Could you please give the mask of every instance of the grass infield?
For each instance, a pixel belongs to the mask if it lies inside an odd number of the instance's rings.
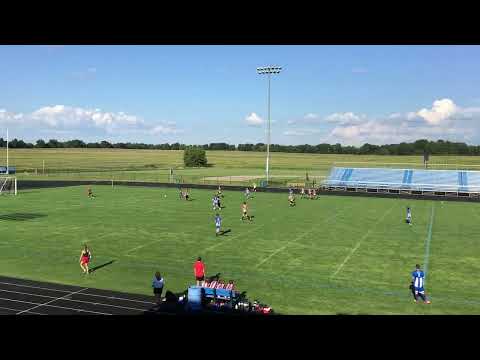
[[[333,196],[324,196],[317,200],[297,199],[297,207],[288,207],[287,194],[257,193],[249,202],[253,222],[241,222],[240,204],[244,199],[243,193],[226,191],[221,212],[223,230],[231,230],[226,235],[215,237],[214,212],[212,208],[212,191],[193,189],[191,202],[180,200],[176,189],[94,186],[95,199],[87,199],[85,187],[58,188],[20,191],[18,196],[3,196],[0,223],[2,234],[0,241],[0,275],[147,294],[151,294],[151,280],[156,269],[162,272],[168,290],[181,291],[194,282],[192,265],[198,255],[205,260],[208,276],[220,273],[224,280],[234,279],[251,300],[258,299],[272,306],[278,313],[293,314],[480,314],[480,291],[475,274],[480,273],[478,234],[480,230],[480,204],[471,203]],[[426,290],[432,301],[432,305],[414,304],[409,288],[410,274],[416,263],[427,264]],[[93,256],[91,267],[99,269],[87,276],[82,274],[79,264],[79,255],[84,241],[91,247]],[[413,227],[405,224],[406,206],[412,207]]]

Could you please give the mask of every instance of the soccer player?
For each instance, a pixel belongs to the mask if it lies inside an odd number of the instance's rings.
[[[317,199],[317,196],[316,189],[312,189],[312,199]]]
[[[217,195],[213,195],[215,196],[212,199],[212,204],[214,212],[216,209],[217,211],[218,205],[218,199]]]
[[[161,297],[164,285],[164,280],[159,271],[157,271],[154,277],[152,282],[152,286],[157,305],[161,305]]]
[[[219,186],[217,192],[217,196],[218,198],[223,197],[221,186]]]
[[[194,264],[194,275],[196,279],[196,285],[199,286],[200,286],[200,284],[204,282],[205,278],[205,265],[202,261],[201,257],[198,257],[196,262]]]
[[[301,198],[303,199],[305,196],[305,190],[302,186],[301,191]]]
[[[419,294],[425,304],[429,304],[432,302],[426,298],[425,293],[424,286],[425,276],[424,272],[420,269],[420,265],[418,264],[417,263],[415,271],[412,272],[412,282],[414,293],[414,301],[416,304],[418,299],[417,297]]]
[[[248,199],[250,196],[250,191],[248,187],[247,187],[245,191],[245,197]]]
[[[253,192],[257,192],[256,191],[257,186],[256,183],[253,183]]]
[[[295,198],[293,194],[290,194],[288,198],[289,202],[289,206],[295,206]]]
[[[222,219],[221,218],[217,212],[215,219],[216,235],[217,237],[220,234],[221,224]]]
[[[88,186],[87,190],[87,194],[89,198],[94,198],[95,196],[94,197],[93,192],[90,186],[89,188]]]
[[[406,222],[407,224],[412,225],[412,216],[410,207],[407,207],[407,211]]]
[[[246,202],[243,202],[242,207],[241,205],[242,212],[242,216],[241,220],[244,221],[245,219],[249,219],[247,220],[251,221],[251,217],[248,214],[248,206]]]
[[[85,275],[89,273],[89,270],[88,265],[91,259],[91,253],[86,244],[85,243],[84,247],[81,252],[80,259],[79,258],[80,265]]]
[[[289,188],[289,195],[293,195],[293,189],[291,188]]]
[[[185,194],[184,196],[186,201],[189,201],[190,200],[189,189],[187,189],[185,190]]]

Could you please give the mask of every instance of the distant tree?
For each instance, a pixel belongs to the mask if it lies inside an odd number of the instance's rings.
[[[40,139],[36,141],[36,143],[35,147],[40,148],[45,148],[46,146],[46,144],[44,140]]]
[[[184,149],[184,163],[186,167],[200,167],[207,166],[207,159],[205,150],[203,148],[194,146],[190,146]]]
[[[55,139],[50,139],[46,145],[46,147],[51,148],[56,148],[61,147],[59,141]]]

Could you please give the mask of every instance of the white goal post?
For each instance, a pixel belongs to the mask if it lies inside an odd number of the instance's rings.
[[[11,195],[17,195],[17,179],[16,177],[8,176],[0,176],[0,195],[8,194]]]

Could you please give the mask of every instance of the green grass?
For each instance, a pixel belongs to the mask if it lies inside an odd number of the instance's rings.
[[[192,190],[193,202],[180,201],[176,190],[171,189],[95,186],[96,199],[87,199],[84,187],[77,187],[21,191],[17,197],[9,196],[2,197],[0,253],[0,274],[76,285],[150,294],[150,281],[157,268],[165,276],[167,289],[180,292],[193,283],[192,264],[197,256],[202,256],[206,263],[208,274],[221,273],[224,279],[236,279],[239,289],[247,291],[249,299],[258,298],[284,314],[480,314],[480,290],[475,274],[480,273],[479,250],[477,235],[480,231],[480,204],[473,203],[335,196],[324,196],[317,201],[297,199],[297,207],[289,209],[286,194],[259,193],[249,202],[254,221],[242,223],[240,216],[241,193],[226,191],[222,213],[224,229],[232,229],[228,236],[215,237],[210,191]],[[424,264],[428,257],[428,267],[426,288],[432,299],[432,305],[414,304],[408,289],[411,271],[416,263]],[[92,267],[116,260],[88,276],[82,275],[78,260],[83,242],[90,244],[93,254]],[[412,208],[414,224],[411,228],[404,223],[406,205]],[[38,217],[22,221],[14,220],[16,214],[32,214]],[[433,210],[433,218],[428,256],[425,249]]]
[[[183,151],[100,149],[11,149],[10,154],[10,165],[17,167],[19,179],[37,179],[102,180],[127,180],[169,182],[169,168],[174,168],[177,176],[185,183],[218,183],[214,180],[206,181],[205,177],[245,175],[265,175],[265,152],[217,151],[207,151],[207,159],[212,166],[207,168],[187,169],[183,168]],[[422,167],[422,156],[390,156],[280,153],[275,152],[271,154],[271,174],[278,185],[284,185],[288,182],[294,182],[304,178],[307,170],[310,178],[322,179],[334,165],[356,167],[374,166],[387,167]],[[432,156],[430,162],[432,169],[454,169],[458,168],[480,170],[480,157],[468,156]],[[239,181],[228,179],[217,181],[224,184],[240,184],[251,183],[251,181]],[[47,172],[43,175],[43,161]],[[5,149],[2,149],[0,157],[5,155]]]

